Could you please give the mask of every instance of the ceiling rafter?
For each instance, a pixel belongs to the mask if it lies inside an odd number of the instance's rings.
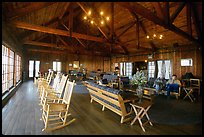
[[[88,15],[88,9],[87,11],[88,8],[86,3],[84,2],[77,2],[77,3],[86,14]],[[109,41],[109,37],[105,34],[104,30],[102,30],[102,28],[98,26],[99,25],[95,23],[95,24],[97,27],[99,31],[100,31],[107,41]],[[96,15],[93,15],[95,19],[96,17],[97,19]]]
[[[201,40],[201,30],[198,17],[198,13],[196,13],[196,7],[195,3],[190,4],[193,6],[191,6],[192,8],[192,13],[193,21],[195,25],[194,24],[196,32],[198,36],[198,40]]]
[[[13,20],[20,17],[24,16],[32,12],[34,12],[43,8],[47,7],[56,3],[57,2],[32,2],[29,4],[30,5],[23,8],[10,12],[7,14],[9,20]]]
[[[175,25],[171,24],[166,24],[164,21],[160,20],[160,18],[155,15],[149,10],[141,5],[136,3],[134,3],[134,5],[129,4],[131,3],[125,2],[118,2],[119,5],[129,10],[129,11],[133,13],[138,14],[143,17],[149,20],[150,21],[151,21],[158,25],[162,26],[167,29],[170,30],[175,33],[195,43],[195,44],[199,44],[200,45],[199,41],[189,35],[189,34],[178,28]]]
[[[86,46],[80,39],[76,38],[77,41],[85,48],[86,48]],[[66,29],[69,31],[71,30],[61,21],[60,22],[64,27]]]
[[[29,46],[27,45],[33,45],[43,47],[48,47],[55,48],[60,49],[58,48],[65,49],[70,49],[70,48],[63,45],[58,45],[51,43],[40,42],[34,41],[26,41],[22,44]]]
[[[115,36],[114,42],[115,42],[114,44],[117,45],[119,45],[123,50],[125,54],[128,54],[128,50],[127,49],[117,37],[114,30],[113,29],[113,33],[112,31],[113,35],[110,33],[112,37],[113,36]],[[111,47],[113,44],[113,43],[112,39],[110,38],[108,38],[107,34],[106,37],[107,35],[108,40],[106,41],[108,42],[107,45],[108,43]],[[99,15],[95,8],[89,5],[93,10],[95,14],[95,15],[99,16]],[[111,32],[111,28],[105,23],[108,30],[110,32]],[[97,26],[99,30],[100,32],[100,27]],[[116,40],[117,40],[117,44],[116,44]],[[83,9],[85,7],[84,5]],[[87,14],[87,11],[86,12]]]
[[[171,16],[170,19],[170,23],[173,23],[175,19],[182,10],[186,4],[186,2],[184,2],[180,3],[180,5],[178,7]]]
[[[52,34],[66,36],[70,37],[70,33],[69,35],[68,31],[61,30],[59,29],[55,29],[47,27],[36,25],[31,24],[24,22],[19,21],[15,21],[11,23],[11,25],[18,28],[30,30],[42,32]],[[106,42],[106,40],[102,38],[88,35],[77,33],[73,32],[72,35],[73,37],[87,40],[102,42]]]
[[[122,30],[124,31],[120,33],[117,37],[118,38],[119,38],[123,35],[131,28],[135,25],[135,22],[131,22],[131,24],[124,30]]]
[[[152,2],[152,5],[156,11],[158,17],[162,20],[166,19],[165,18],[162,8],[159,2]]]

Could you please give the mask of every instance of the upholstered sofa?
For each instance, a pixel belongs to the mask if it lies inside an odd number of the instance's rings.
[[[84,82],[90,94],[91,99],[90,103],[91,102],[92,104],[93,100],[97,102],[102,105],[102,110],[103,112],[105,108],[107,108],[112,111],[121,116],[121,123],[125,122],[131,119],[132,118],[128,116],[133,112],[131,107],[129,103],[133,100],[136,100],[137,98],[137,97],[134,93],[130,92],[123,91],[112,88],[106,87],[107,86],[102,86],[92,82]]]
[[[104,74],[102,79],[100,81],[99,79],[99,84],[102,85],[102,84],[106,84],[110,83],[110,82],[118,79],[118,77],[119,76],[115,75]]]
[[[92,70],[87,78],[91,80],[96,80],[97,74],[97,72],[93,71]]]

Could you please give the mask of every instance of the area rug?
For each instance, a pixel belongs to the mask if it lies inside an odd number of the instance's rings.
[[[177,100],[174,98],[167,99],[166,96],[165,96],[160,95],[155,98],[154,103],[148,112],[148,114],[152,122],[161,124],[174,125],[193,124],[202,123],[202,100],[201,100],[197,102],[193,102],[193,103],[189,100],[185,100],[181,99]]]

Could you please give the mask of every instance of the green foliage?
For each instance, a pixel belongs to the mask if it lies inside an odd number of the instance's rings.
[[[131,80],[131,83],[132,85],[143,86],[147,83],[147,77],[145,77],[144,73],[141,69],[140,71],[137,71],[136,74],[134,74]]]

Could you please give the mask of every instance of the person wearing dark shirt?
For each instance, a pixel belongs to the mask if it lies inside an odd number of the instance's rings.
[[[181,85],[181,84],[180,80],[177,79],[177,75],[173,74],[175,75],[172,75],[172,78],[168,80],[166,84],[167,96],[168,98],[170,96],[170,92],[179,92],[179,88]]]

